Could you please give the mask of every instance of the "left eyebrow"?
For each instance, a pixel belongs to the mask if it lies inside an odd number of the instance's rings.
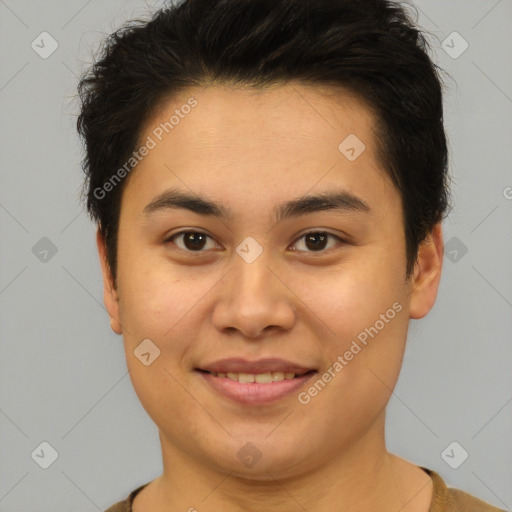
[[[291,218],[323,211],[335,211],[343,213],[352,212],[369,214],[373,213],[369,205],[361,198],[345,190],[323,192],[316,195],[309,195],[282,203],[274,208],[271,213],[273,218],[276,222]],[[143,212],[146,217],[158,211],[174,209],[186,209],[200,215],[217,217],[228,221],[233,219],[234,215],[231,209],[204,196],[189,193],[175,188],[165,191],[145,206]]]

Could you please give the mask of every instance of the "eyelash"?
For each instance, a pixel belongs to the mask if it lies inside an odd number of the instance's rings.
[[[192,233],[195,234],[201,234],[213,240],[211,236],[201,231],[191,230],[185,230],[174,234],[165,240],[164,243],[174,243],[173,240],[178,237],[183,235]],[[318,230],[320,231],[310,231],[303,234],[294,242],[294,245],[300,240],[308,235],[315,234],[322,234],[335,239],[340,243],[344,243],[345,241],[336,235],[328,232]],[[324,249],[317,251],[296,251],[299,252],[304,252],[314,254],[320,254],[325,253],[329,251],[334,248],[330,248]],[[205,250],[192,251],[192,250],[178,248],[179,250],[193,254],[195,253],[200,254],[206,252]]]

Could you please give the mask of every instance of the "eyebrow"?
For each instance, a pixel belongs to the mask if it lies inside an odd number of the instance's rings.
[[[313,195],[309,195],[288,201],[276,206],[271,212],[273,219],[277,222],[291,218],[323,211],[334,211],[342,213],[352,212],[372,214],[370,206],[361,198],[345,190],[336,190]],[[148,217],[156,212],[174,209],[186,209],[200,215],[216,217],[228,221],[233,219],[233,212],[226,206],[201,195],[184,192],[178,189],[172,188],[162,193],[144,207],[143,214]]]

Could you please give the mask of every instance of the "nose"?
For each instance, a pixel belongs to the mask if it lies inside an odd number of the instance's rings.
[[[270,262],[263,250],[263,254],[250,264],[237,256],[230,270],[219,283],[217,299],[214,308],[212,319],[215,328],[223,332],[236,331],[246,339],[261,339],[266,333],[290,330],[296,321],[296,308],[294,304],[295,296],[286,284],[286,280],[280,273],[278,268]]]

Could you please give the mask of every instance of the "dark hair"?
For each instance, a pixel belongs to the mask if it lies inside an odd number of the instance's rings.
[[[186,0],[178,4],[166,6],[154,13],[150,20],[132,20],[105,39],[98,59],[82,77],[78,87],[81,105],[77,128],[85,143],[85,155],[82,163],[86,178],[84,189],[88,211],[99,227],[106,241],[108,262],[115,284],[116,280],[117,242],[121,197],[126,178],[103,199],[97,192],[130,157],[135,149],[145,123],[166,99],[188,87],[216,83],[260,88],[293,80],[307,84],[339,87],[358,95],[376,115],[375,133],[379,160],[401,194],[403,210],[407,260],[406,277],[411,275],[420,245],[437,222],[441,221],[448,209],[447,146],[443,123],[442,87],[437,65],[428,56],[429,45],[423,34],[415,25],[405,7],[396,2],[384,0]]]

